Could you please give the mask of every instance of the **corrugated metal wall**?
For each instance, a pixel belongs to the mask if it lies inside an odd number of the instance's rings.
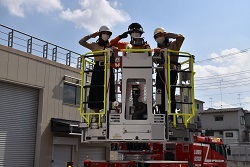
[[[29,167],[34,166],[35,145],[36,137],[37,122],[38,104],[38,96],[40,90],[28,87],[0,81],[0,167]]]

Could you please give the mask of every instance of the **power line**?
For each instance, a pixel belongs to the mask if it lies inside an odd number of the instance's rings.
[[[235,107],[239,107],[238,104],[239,103],[235,103],[233,104],[224,104],[224,106],[223,108],[233,107],[231,106]],[[250,104],[250,102],[245,102],[240,104],[243,105],[240,107],[244,107],[244,105]],[[219,105],[213,105],[212,109],[213,108],[218,108],[221,106]],[[205,110],[209,108],[209,107],[204,106],[204,108]]]
[[[239,91],[235,92],[223,93],[223,95],[230,94],[240,94],[238,93],[242,94],[248,92],[250,92],[250,91],[238,92]],[[195,97],[199,97],[212,96],[218,96],[221,94],[210,94],[208,95],[197,96]]]
[[[246,48],[248,49],[240,50],[240,51],[228,54],[219,56],[217,57],[207,59],[194,62],[197,64],[202,63],[209,61],[220,59],[235,55],[242,53],[248,52],[250,49],[250,48]]]
[[[245,74],[250,73],[250,69],[246,69],[246,70],[233,73],[222,74],[218,75],[209,76],[201,77],[195,77],[195,80],[199,80],[198,81],[200,80],[205,80],[212,79],[216,78],[214,79],[218,78],[230,76],[236,76],[240,74]]]
[[[225,93],[227,92],[225,92],[227,88],[234,88],[248,86],[250,83],[250,77],[244,77],[245,75],[249,75],[250,73],[250,69],[246,69],[243,71],[235,71],[231,73],[227,73],[210,76],[199,77],[195,77],[195,90],[201,91],[205,91],[216,90],[220,89],[220,93],[207,95],[199,96],[198,97],[210,96],[209,100],[211,107],[220,107],[220,108],[229,106],[230,107],[234,105],[235,106],[241,105],[240,106],[240,107],[244,104],[250,104],[250,103],[246,103],[248,102],[242,103],[241,98],[242,100],[241,95],[250,91],[246,91],[242,92],[241,91]],[[235,58],[232,56],[240,54],[244,56],[249,54],[242,54],[240,53],[245,53],[250,51],[250,47],[246,49],[242,50],[232,53],[215,57],[199,61],[196,61],[195,65],[198,64],[204,64],[214,60],[224,59],[225,58],[230,59]],[[235,104],[222,104],[222,96],[224,96],[227,94],[238,94],[239,98],[238,96],[239,103]],[[213,103],[213,96],[219,96],[220,94],[220,106],[214,106]],[[239,79],[241,80],[229,79],[232,78],[238,78],[238,76],[242,76],[242,75],[244,76]],[[230,90],[234,90],[236,89],[232,89]],[[223,78],[223,80],[220,79]],[[216,81],[211,81],[214,80]]]
[[[220,79],[219,81],[217,80],[214,81],[208,82],[201,82],[197,81],[195,85],[198,86],[196,85],[201,86],[205,87],[203,86],[206,85],[204,86],[210,85],[215,85],[216,87],[217,83],[220,83]],[[244,77],[246,78],[240,78],[241,83],[242,82],[245,82],[250,81],[250,78],[248,77]],[[235,83],[235,79],[231,79],[233,80],[223,80],[227,83],[225,84]]]
[[[221,88],[229,88],[241,86],[249,85],[250,83],[249,79],[248,82],[237,82],[225,84],[222,85]],[[201,86],[197,88],[195,86],[195,90],[206,90],[211,89],[209,90],[213,89],[215,90],[220,88],[220,85],[203,85],[205,86]]]
[[[224,88],[234,86],[237,84],[238,86],[245,85],[245,84],[250,82],[250,78],[243,78],[243,79],[239,81],[241,82],[237,82],[234,80],[224,80],[224,83],[222,85]],[[203,88],[211,88],[215,89],[219,87],[220,85],[221,87],[219,80],[218,82],[203,83],[195,84],[195,87],[198,87],[198,89]]]

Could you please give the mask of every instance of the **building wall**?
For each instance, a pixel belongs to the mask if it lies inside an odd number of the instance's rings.
[[[225,111],[222,110],[224,109],[218,109],[222,111],[220,112],[208,112],[208,111],[201,113],[200,112],[201,116],[202,129],[207,130],[211,130],[213,131],[215,136],[219,137],[223,134],[217,135],[219,136],[215,135],[216,132],[221,133],[222,131],[227,132],[234,131],[232,132],[237,133],[237,138],[233,137],[232,139],[235,141],[238,140],[236,141],[242,142],[249,141],[249,138],[248,131],[245,124],[245,120],[244,116],[245,112],[242,108],[235,108],[235,109],[229,112]],[[218,116],[223,116],[223,121],[215,121],[215,117]],[[223,136],[224,139],[230,141],[231,141],[231,138],[230,137],[226,138],[227,137]]]
[[[204,102],[197,100],[195,100],[196,113],[194,119],[194,123],[198,124],[197,125],[197,129],[200,130],[201,130],[201,124],[200,113],[204,111],[203,104]]]
[[[51,166],[52,150],[52,135],[50,127],[50,118],[57,118],[80,121],[81,119],[78,111],[76,106],[64,105],[63,102],[63,79],[64,75],[73,76],[71,77],[80,78],[79,69],[74,68],[64,65],[48,60],[20,51],[16,50],[12,48],[0,45],[0,80],[1,80],[18,84],[25,85],[39,89],[39,106],[38,113],[37,134],[36,145],[35,162],[35,166]]]
[[[202,128],[206,130],[216,130],[233,129],[239,129],[240,127],[239,128],[238,116],[237,112],[217,112],[215,113],[202,113],[201,116],[201,120]],[[215,121],[215,116],[223,116],[223,121]]]
[[[242,142],[250,140],[248,138],[248,132],[246,131],[247,129],[245,123],[246,122],[242,120],[244,116],[244,112],[242,111],[240,111],[236,114],[238,114],[237,120],[239,127],[239,141]]]

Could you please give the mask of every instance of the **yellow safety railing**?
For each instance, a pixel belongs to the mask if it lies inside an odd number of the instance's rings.
[[[153,52],[153,50],[151,49],[121,49],[122,52]]]
[[[194,75],[195,73],[193,69],[194,57],[194,56],[187,52],[176,51],[167,49],[167,53],[165,58],[167,61],[164,66],[167,70],[167,83],[168,109],[168,115],[173,115],[173,125],[175,128],[177,124],[176,120],[178,116],[183,116],[184,120],[184,124],[187,128],[188,124],[195,115],[196,110],[195,106],[194,93]],[[105,49],[107,50],[93,51],[95,52],[89,52],[81,56],[82,58],[82,66],[80,74],[81,74],[81,89],[80,102],[80,106],[79,108],[80,114],[88,125],[90,125],[91,117],[95,115],[98,115],[98,124],[100,127],[101,121],[101,115],[106,115],[107,111],[107,70],[110,69],[110,63],[107,59],[108,53],[109,50]],[[176,56],[182,56],[177,54],[183,54],[186,57],[188,57],[188,59],[182,62],[180,62],[181,65],[188,64],[191,75],[190,81],[191,91],[191,101],[192,105],[190,113],[171,113],[171,93],[170,74],[170,53],[174,53],[178,55]],[[103,112],[97,113],[93,113],[84,111],[83,107],[85,95],[84,93],[85,81],[85,77],[84,72],[86,63],[94,63],[87,60],[86,60],[85,56],[87,56],[92,54],[93,56],[99,53],[104,53],[104,102],[103,100],[104,105]],[[124,52],[154,52],[154,50],[152,49],[122,49],[119,51]]]
[[[167,60],[167,61],[165,65],[165,68],[167,68],[167,82],[168,100],[168,115],[172,115],[173,117],[173,126],[176,127],[177,123],[176,121],[178,116],[183,116],[184,118],[184,124],[186,128],[188,125],[188,124],[195,115],[196,110],[195,108],[194,89],[194,75],[195,73],[193,67],[194,60],[194,56],[187,52],[176,51],[167,49],[167,54],[164,55],[168,56],[164,58]],[[170,74],[170,56],[175,56],[175,55],[171,55],[171,53],[173,53],[177,54],[176,57],[177,56],[182,57],[179,54],[185,55],[186,58],[187,56],[187,60],[179,63],[182,65],[187,64],[189,65],[190,75],[191,96],[191,112],[189,113],[171,113],[171,93]]]
[[[90,125],[90,124],[92,116],[97,115],[98,115],[98,126],[102,125],[101,124],[101,115],[106,115],[107,107],[107,69],[111,68],[110,67],[110,63],[107,61],[108,51],[107,49],[105,50],[96,51],[92,52],[88,52],[85,54],[81,56],[82,60],[82,66],[80,74],[81,74],[81,82],[80,101],[80,105],[79,110],[80,114],[88,125],[89,127]],[[96,113],[88,112],[84,111],[84,106],[83,108],[84,103],[85,95],[84,89],[86,85],[85,84],[85,79],[86,79],[84,74],[86,63],[94,64],[93,62],[86,60],[86,56],[90,57],[90,55],[92,55],[94,56],[99,53],[103,53],[104,55],[104,93],[104,98],[103,103],[104,105],[103,112]]]

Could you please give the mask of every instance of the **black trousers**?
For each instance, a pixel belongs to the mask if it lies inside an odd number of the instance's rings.
[[[99,62],[96,62],[93,69],[94,71],[92,74],[91,82],[91,86],[93,86],[94,87],[90,87],[89,94],[89,100],[88,107],[91,109],[93,109],[98,108],[99,110],[102,109],[103,109],[104,93],[104,86],[98,86],[100,85],[104,85],[104,67],[102,64],[100,67]],[[108,86],[110,86],[106,89],[109,89],[109,101],[113,102],[114,101],[116,100],[115,95],[115,85],[114,76],[114,72],[112,67],[110,67],[110,76],[107,77],[108,80],[109,78]]]
[[[161,105],[159,106],[159,110],[161,114],[166,114],[165,105],[166,107],[165,99],[166,85],[168,84],[165,84],[166,78],[165,80],[164,70],[158,70],[156,76],[156,89],[160,89],[161,91]],[[171,87],[171,113],[175,113],[176,106],[176,102],[175,95],[176,87]],[[176,85],[178,77],[177,72],[176,70],[172,69],[171,68],[170,75],[170,85]]]

